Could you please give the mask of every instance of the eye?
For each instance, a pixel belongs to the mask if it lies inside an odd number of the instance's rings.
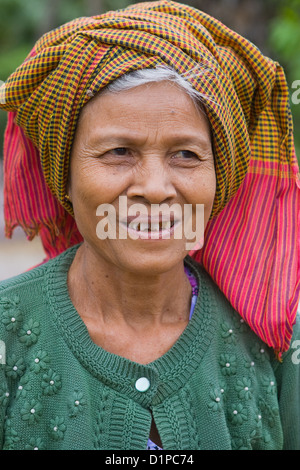
[[[128,149],[124,147],[119,147],[121,148],[116,148],[109,151],[108,153],[111,153],[118,156],[123,156],[127,154],[128,153]]]
[[[198,155],[195,153],[191,151],[187,150],[181,150],[176,153],[175,158],[181,158],[186,160],[189,159],[198,159]]]

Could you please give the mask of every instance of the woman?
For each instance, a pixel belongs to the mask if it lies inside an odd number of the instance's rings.
[[[49,262],[0,285],[1,322],[0,441],[3,449],[181,449],[300,449],[298,338],[300,334],[295,320],[299,295],[297,217],[299,202],[298,169],[294,152],[287,86],[281,67],[263,56],[254,46],[211,17],[192,8],[172,2],[163,1],[140,4],[96,17],[78,19],[42,37],[25,62],[5,83],[5,109],[9,112],[5,149],[5,208],[8,236],[16,225],[21,225],[30,237],[40,233]]]

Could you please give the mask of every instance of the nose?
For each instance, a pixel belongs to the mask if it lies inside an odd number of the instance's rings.
[[[132,181],[127,191],[127,198],[141,198],[149,203],[158,204],[176,197],[176,189],[171,179],[170,171],[169,171],[165,164],[158,159],[152,158],[154,159],[149,158],[148,161],[139,166],[135,171]]]

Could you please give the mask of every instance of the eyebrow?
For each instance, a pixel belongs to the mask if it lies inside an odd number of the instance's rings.
[[[98,135],[93,136],[90,141],[93,145],[108,145],[124,147],[132,145],[138,145],[140,141],[144,141],[144,136],[137,134],[127,135],[129,134],[122,134],[119,132],[114,132],[110,131],[106,134]],[[193,145],[203,149],[207,151],[212,151],[212,141],[206,137],[202,137],[199,132],[199,135],[192,134],[178,135],[169,136],[168,140],[172,146],[178,146]]]

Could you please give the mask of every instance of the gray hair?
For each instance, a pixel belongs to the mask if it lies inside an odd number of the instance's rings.
[[[206,101],[213,101],[210,97],[201,93],[192,86],[188,79],[191,76],[199,78],[204,73],[204,69],[197,72],[193,69],[189,74],[181,75],[173,69],[166,66],[158,66],[154,68],[139,69],[122,75],[105,87],[105,90],[116,93],[134,88],[143,85],[155,82],[168,81],[176,85],[185,91],[187,94],[199,108],[203,110],[202,104]]]

